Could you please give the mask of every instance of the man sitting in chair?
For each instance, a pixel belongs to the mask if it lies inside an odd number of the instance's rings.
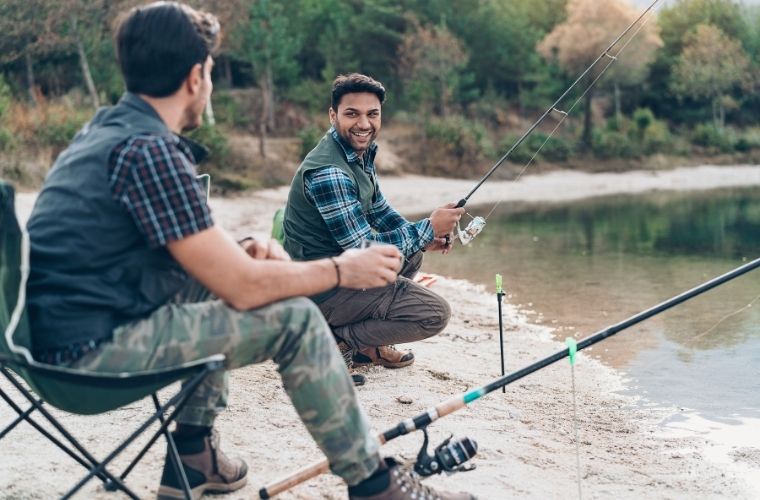
[[[387,245],[307,262],[292,262],[277,243],[249,240],[241,247],[213,221],[196,176],[195,165],[205,154],[203,149],[177,134],[201,125],[202,113],[211,94],[212,53],[218,43],[219,27],[216,17],[170,1],[133,9],[119,22],[115,41],[127,92],[116,106],[100,110],[57,159],[44,184],[28,224],[32,245],[28,301],[35,356],[42,361],[95,372],[130,372],[169,367],[222,352],[230,369],[271,359],[277,363],[284,386],[304,424],[329,459],[331,469],[348,483],[351,498],[413,498],[425,489],[407,469],[390,459],[381,459],[368,419],[357,403],[352,382],[321,313],[311,301],[299,297],[340,287],[361,289],[384,286],[395,281],[401,258],[397,248]],[[212,426],[227,400],[227,374],[217,373],[206,379],[180,414],[174,435],[196,499],[206,491],[234,491],[246,484],[247,468],[242,460],[225,457]],[[171,464],[165,464],[158,496],[181,499],[183,493]],[[389,478],[405,477],[403,484]]]

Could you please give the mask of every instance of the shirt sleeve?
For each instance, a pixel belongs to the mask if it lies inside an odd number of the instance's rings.
[[[151,248],[163,247],[168,243],[179,240],[213,226],[213,221],[202,190],[196,179],[194,166],[187,156],[177,145],[166,138],[158,136],[135,136],[124,142],[112,152],[110,160],[110,185],[113,197],[130,215]]]
[[[405,256],[409,256],[418,251],[433,239],[432,227],[427,219],[412,225],[390,207],[379,192],[368,215],[363,212],[356,188],[350,177],[339,169],[334,167],[327,167],[308,172],[304,177],[304,186],[306,198],[317,208],[331,233],[341,247],[345,249],[360,247],[363,239],[396,245]],[[375,207],[380,215],[385,214],[385,218],[378,224]]]

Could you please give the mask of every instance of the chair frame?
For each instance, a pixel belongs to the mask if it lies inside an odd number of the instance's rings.
[[[124,482],[130,472],[162,435],[167,439],[168,455],[179,478],[186,499],[192,499],[190,486],[181,463],[176,445],[168,428],[206,376],[213,372],[224,368],[224,355],[220,354],[189,362],[173,368],[130,373],[109,373],[85,372],[37,362],[26,347],[14,344],[13,337],[25,309],[26,285],[29,273],[29,235],[24,229],[19,228],[21,233],[21,251],[20,276],[17,300],[4,334],[6,342],[14,356],[0,353],[0,372],[30,405],[23,410],[1,386],[0,396],[18,415],[14,420],[0,431],[0,440],[24,420],[88,471],[84,477],[60,498],[69,499],[94,477],[100,479],[108,491],[121,490],[132,499],[140,499]],[[160,403],[156,391],[150,394],[156,411],[127,437],[120,442],[103,460],[97,460],[43,405],[44,401],[18,380],[23,372],[51,376],[87,387],[100,386],[111,386],[115,383],[136,387],[160,384],[165,387],[181,379],[186,379],[180,390],[164,404]],[[116,476],[105,467],[126,449],[136,438],[144,433],[156,420],[160,422],[159,427],[120,475]],[[35,411],[64,438],[65,442],[55,436],[32,416]]]

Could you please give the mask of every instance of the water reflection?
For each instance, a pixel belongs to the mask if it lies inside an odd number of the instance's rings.
[[[432,255],[426,258],[426,270],[482,283],[492,290],[494,273],[502,273],[510,301],[538,311],[534,321],[556,320],[558,339],[571,335],[581,338],[607,327],[760,255],[760,189],[747,189],[689,193],[657,193],[645,196],[604,198],[563,205],[506,205],[491,216],[483,233],[468,247],[459,247],[449,256]],[[722,409],[706,403],[705,393],[720,399],[722,406],[760,410],[760,396],[756,390],[760,351],[760,271],[755,271],[617,335],[594,348],[594,354],[614,367],[624,368],[641,388],[657,400],[712,412]],[[487,213],[490,208],[467,208],[473,215]],[[730,389],[724,389],[730,377],[735,380]]]

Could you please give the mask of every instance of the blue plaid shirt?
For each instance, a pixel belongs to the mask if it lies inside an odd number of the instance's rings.
[[[190,148],[178,136],[166,137],[139,133],[115,148],[110,157],[110,184],[112,195],[130,215],[152,249],[163,246],[170,242],[179,240],[213,226],[213,221],[202,190],[196,179],[195,158]]]
[[[362,240],[370,240],[394,245],[407,257],[422,249],[434,240],[434,234],[432,224],[428,218],[413,223],[408,221],[389,205],[379,188],[379,183],[371,206],[368,212],[363,212],[356,187],[349,176],[336,167],[326,167],[308,172],[304,177],[304,188],[306,197],[319,211],[332,235],[341,247],[345,249],[360,247]],[[333,127],[329,132],[342,149],[349,163],[357,162],[372,179],[376,177],[374,163],[377,147],[374,143],[368,151],[365,161],[344,141]]]

